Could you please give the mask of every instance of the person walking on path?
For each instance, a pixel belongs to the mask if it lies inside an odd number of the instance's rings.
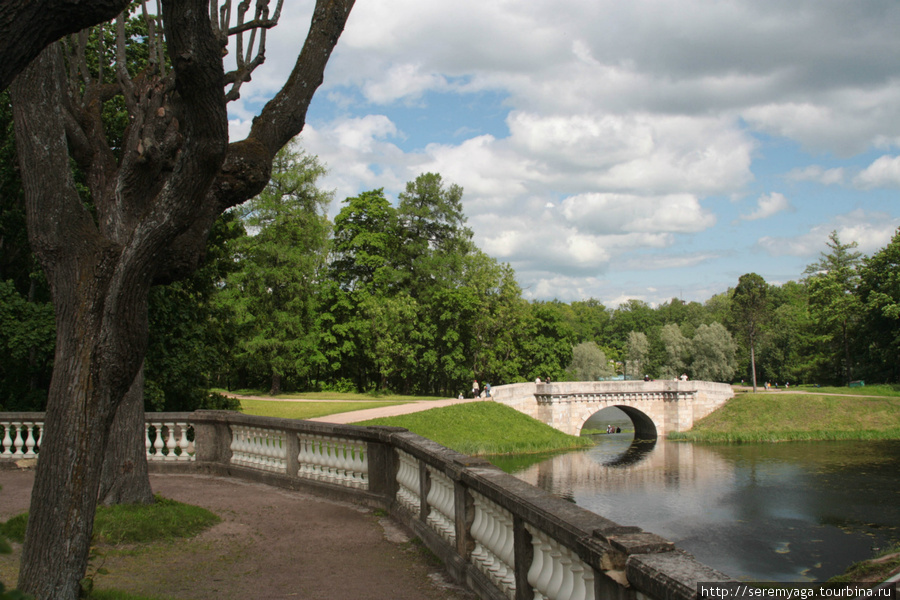
[[[477,380],[473,380],[472,390],[473,398],[477,398],[479,396],[480,392],[480,388],[479,384]]]

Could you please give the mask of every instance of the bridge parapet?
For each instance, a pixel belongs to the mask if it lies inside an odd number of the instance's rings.
[[[291,489],[307,489],[328,496],[384,509],[411,529],[442,560],[450,573],[485,600],[593,600],[603,598],[619,600],[695,600],[698,582],[731,581],[727,576],[702,564],[664,539],[633,526],[623,526],[561,499],[505,473],[484,460],[463,455],[401,428],[355,426],[250,416],[227,411],[200,411],[193,413],[148,414],[148,458],[151,470],[158,472],[197,472],[244,479]],[[38,413],[0,413],[0,463],[39,456],[43,415]]]
[[[603,408],[615,406],[625,411],[635,424],[636,435],[652,438],[690,429],[696,421],[720,407],[735,394],[730,385],[706,381],[657,380],[645,381],[522,383],[492,388],[492,399],[512,407],[566,433],[578,435],[587,419]]]

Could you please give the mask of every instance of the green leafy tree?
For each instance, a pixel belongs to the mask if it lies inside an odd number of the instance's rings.
[[[271,180],[262,193],[239,207],[238,211],[249,233],[240,240],[236,249],[240,268],[229,276],[221,297],[233,307],[241,333],[237,359],[243,362],[251,372],[265,374],[270,384],[269,394],[280,394],[284,377],[307,377],[320,356],[317,345],[318,335],[314,328],[317,310],[316,295],[318,283],[326,261],[329,223],[324,213],[332,195],[317,188],[316,182],[326,172],[316,158],[299,151],[289,144],[275,158]]]
[[[392,259],[398,253],[398,219],[396,211],[384,196],[383,189],[376,189],[344,200],[344,206],[334,220],[333,257],[329,266],[330,276],[345,291],[362,290],[368,292],[388,287],[397,277],[393,275]]]
[[[735,372],[737,347],[727,329],[721,323],[713,323],[709,325],[703,324],[698,327],[691,344],[692,361],[691,365],[694,378],[707,381],[730,382]]]
[[[854,250],[858,243],[843,244],[836,231],[832,231],[827,242],[829,253],[821,253],[820,259],[806,268],[810,315],[820,336],[820,348],[828,348],[829,352],[820,355],[821,374],[830,381],[849,383],[853,377],[853,358],[851,348],[861,315],[862,305],[856,292],[859,279],[858,269],[862,254]]]
[[[521,359],[521,368],[519,376],[524,380],[546,379],[559,380],[565,375],[565,370],[572,360],[573,334],[563,317],[562,304],[558,302],[533,302],[525,304],[526,309],[518,335],[518,352]]]
[[[55,343],[55,319],[52,305],[47,302],[30,302],[17,291],[12,281],[0,281],[0,383],[0,407],[6,410],[43,410],[46,400],[46,392]]]
[[[239,408],[234,401],[208,391],[210,387],[229,387],[228,372],[232,364],[237,331],[230,306],[219,301],[218,294],[221,284],[238,265],[234,255],[236,240],[245,234],[244,227],[233,211],[221,216],[211,231],[205,259],[198,270],[187,279],[151,289],[149,307],[149,339],[145,366],[144,401],[146,410],[176,412],[203,409]]]
[[[813,330],[808,304],[808,287],[800,283],[789,281],[779,287],[769,286],[769,298],[772,309],[766,335],[761,341],[758,365],[767,378],[779,382],[799,383],[808,380],[812,369],[811,363],[817,352],[818,337]]]
[[[573,349],[573,357],[569,370],[577,381],[595,381],[603,377],[607,377],[611,375],[613,371],[606,356],[599,346],[594,341],[587,341],[576,345]]]
[[[731,318],[736,329],[742,332],[747,341],[750,352],[750,360],[751,376],[754,392],[757,388],[756,348],[763,326],[769,317],[767,296],[768,292],[768,286],[762,277],[753,272],[740,276],[738,284],[732,293],[731,304]]]
[[[683,335],[680,327],[674,323],[668,323],[661,328],[660,337],[665,349],[665,362],[661,373],[662,377],[669,379],[677,377],[686,372],[690,362],[692,345],[691,340],[687,338]]]
[[[461,259],[473,250],[471,230],[465,226],[466,220],[462,207],[463,188],[455,184],[445,185],[440,175],[435,173],[424,173],[406,185],[405,191],[399,194],[399,204],[397,208],[400,247],[394,261],[407,289],[417,297],[428,291],[432,284],[444,285],[448,282],[457,282],[461,269]]]
[[[861,337],[866,340],[865,351],[868,358],[867,370],[876,380],[895,383],[900,382],[900,362],[896,359],[900,352],[900,230],[899,228],[888,245],[865,260],[859,274],[858,297],[863,309],[861,327],[862,333]]]
[[[650,345],[646,334],[638,331],[631,331],[628,335],[625,350],[625,354],[627,363],[626,376],[629,374],[633,377],[640,377],[644,369],[650,350]]]
[[[646,336],[650,331],[659,326],[659,316],[656,311],[645,302],[637,299],[630,299],[613,311],[611,322],[611,330],[612,338],[610,344],[620,349],[625,349],[631,331],[644,333]]]
[[[423,334],[419,317],[419,308],[415,299],[405,293],[389,297],[377,296],[369,296],[364,299],[360,307],[360,313],[369,325],[367,345],[381,378],[381,389],[388,389],[390,380],[396,380],[405,384],[404,392],[410,392],[408,383],[414,376],[419,367],[418,357],[422,354],[422,340]]]

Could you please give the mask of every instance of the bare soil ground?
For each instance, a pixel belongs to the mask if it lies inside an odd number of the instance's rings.
[[[203,600],[249,599],[396,600],[474,600],[474,595],[451,583],[443,568],[395,522],[364,507],[328,500],[311,494],[289,491],[254,483],[197,475],[150,475],[154,491],[166,497],[207,508],[223,518],[220,524],[192,539],[121,548],[107,548],[104,566],[110,574],[97,576],[97,589],[113,588],[160,598]],[[33,470],[0,470],[0,521],[27,511],[33,478]],[[10,585],[15,583],[20,547],[14,543],[14,555],[0,555],[0,579]]]

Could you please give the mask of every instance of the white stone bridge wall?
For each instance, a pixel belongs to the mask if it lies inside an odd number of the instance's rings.
[[[651,381],[524,383],[493,387],[492,398],[568,434],[578,435],[585,423],[591,416],[604,408],[615,406],[625,411],[634,422],[636,436],[650,438],[689,430],[695,422],[719,408],[734,395],[731,385],[704,381],[680,381],[659,380]]]

